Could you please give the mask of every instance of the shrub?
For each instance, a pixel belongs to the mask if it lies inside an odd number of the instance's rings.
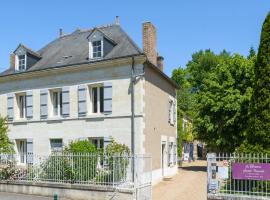
[[[115,180],[113,181],[118,182],[122,180],[126,177],[128,165],[129,165],[129,161],[130,149],[125,144],[121,144],[116,142],[113,140],[112,141],[106,148],[106,152],[108,155],[108,167],[110,171],[114,171],[111,174],[110,180]]]

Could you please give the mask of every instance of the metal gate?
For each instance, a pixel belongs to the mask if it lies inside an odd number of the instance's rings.
[[[148,155],[136,155],[135,162],[135,166],[134,164],[135,170],[135,182],[134,180],[135,188],[135,193],[134,191],[135,199],[138,200],[152,200],[152,157]]]
[[[221,153],[223,154],[207,153],[207,191],[208,199],[247,199],[258,200],[256,199],[265,200],[270,200],[270,156],[266,154],[260,154],[262,153],[254,154],[231,154]]]

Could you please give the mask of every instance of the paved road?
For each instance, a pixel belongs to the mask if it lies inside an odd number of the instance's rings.
[[[10,193],[4,193],[0,192],[0,200],[53,200],[52,196],[51,198],[46,197],[34,196],[26,195],[22,195]]]
[[[164,181],[153,187],[153,200],[206,200],[206,183],[207,178],[206,175],[206,161],[197,161],[192,163],[185,163],[181,169],[179,169],[179,173],[170,181]]]

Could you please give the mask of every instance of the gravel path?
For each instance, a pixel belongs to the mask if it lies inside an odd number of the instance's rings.
[[[206,161],[198,161],[190,163],[185,163],[178,173],[172,180],[168,181],[164,181],[153,187],[153,200],[206,200],[206,190],[207,192],[206,185]]]

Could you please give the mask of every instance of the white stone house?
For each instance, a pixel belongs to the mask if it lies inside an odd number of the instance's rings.
[[[63,35],[62,31],[59,37],[39,50],[34,51],[21,44],[16,49],[10,56],[10,67],[0,74],[0,115],[9,119],[9,136],[14,142],[16,152],[21,154],[30,153],[41,155],[47,155],[51,152],[60,150],[72,140],[86,139],[95,144],[97,148],[103,148],[110,142],[110,138],[114,138],[118,142],[127,144],[137,154],[152,154],[153,178],[154,182],[165,176],[171,175],[177,172],[176,143],[177,131],[176,116],[176,86],[163,71],[163,58],[158,55],[156,49],[156,29],[149,21],[143,24],[143,51],[138,47],[123,30],[118,23],[86,30],[77,30],[70,34]],[[26,163],[27,159],[22,156],[18,162]]]

